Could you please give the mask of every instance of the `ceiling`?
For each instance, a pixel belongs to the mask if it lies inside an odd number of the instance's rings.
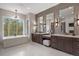
[[[15,12],[15,9],[19,10],[16,12],[24,14],[31,13],[37,14],[38,13],[45,10],[58,4],[60,3],[0,3],[0,8],[11,11]]]

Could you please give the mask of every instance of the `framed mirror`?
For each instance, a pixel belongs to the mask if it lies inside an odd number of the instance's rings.
[[[73,7],[69,7],[64,9],[63,9],[59,11],[59,17],[61,21],[61,32],[67,34],[73,34],[74,32],[74,8]]]
[[[42,16],[38,18],[38,32],[43,33],[43,16]]]
[[[47,14],[46,17],[46,32],[51,33],[49,32],[53,33],[54,31],[54,22],[53,24],[54,20],[54,13],[49,13],[51,14]]]

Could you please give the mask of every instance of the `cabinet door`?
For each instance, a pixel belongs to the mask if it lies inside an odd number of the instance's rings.
[[[36,34],[35,37],[35,41],[38,43],[42,44],[42,35],[40,34]]]
[[[63,39],[65,38],[61,37],[55,37],[59,40],[57,40],[57,45],[59,50],[63,50],[63,43],[64,45]]]
[[[50,43],[51,47],[56,48],[57,48],[57,41],[56,37],[51,37],[51,39]]]
[[[74,39],[73,42],[73,54],[79,56],[79,41],[76,40],[79,40],[79,39]]]
[[[32,41],[36,42],[36,35],[34,34],[32,34]]]
[[[37,39],[38,43],[43,44],[43,42],[42,35],[40,33],[37,37]]]
[[[72,50],[72,38],[70,38],[64,37],[64,39],[63,46],[64,44],[63,48],[65,48],[63,50],[69,53],[70,53],[74,52]]]
[[[38,34],[32,34],[32,41],[39,43],[43,44],[42,43],[42,35]]]

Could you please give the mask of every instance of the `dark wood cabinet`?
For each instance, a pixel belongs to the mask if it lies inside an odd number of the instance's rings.
[[[43,44],[43,43],[42,39],[43,41],[42,36],[41,34],[32,34],[32,41],[42,44]]]
[[[51,47],[54,47],[59,50],[69,53],[73,54],[73,45],[72,47],[73,42],[73,38],[66,37],[60,36],[52,36],[50,43],[51,41]],[[55,43],[54,44],[54,42],[55,42]]]
[[[74,41],[73,39],[73,54],[79,56],[79,39],[77,37]]]
[[[63,47],[64,42],[63,41],[63,37],[56,37],[57,41],[57,46],[59,50],[63,50],[64,48],[63,49],[64,45]]]
[[[46,39],[50,39],[50,47],[60,50],[64,52],[66,52],[74,55],[79,56],[79,38],[74,37],[70,37],[58,36],[52,36],[49,38]],[[47,38],[45,37],[41,34],[32,34],[32,41],[42,44],[43,44],[43,38]]]
[[[50,43],[51,47],[56,48],[57,48],[57,39],[55,37],[51,37],[51,39]]]
[[[37,42],[36,37],[36,35],[34,34],[32,34],[32,41]]]
[[[63,42],[63,51],[65,51],[69,53],[73,53],[72,44],[72,38],[64,37]]]

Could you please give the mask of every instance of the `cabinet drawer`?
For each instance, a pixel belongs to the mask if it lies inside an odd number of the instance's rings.
[[[57,48],[57,44],[56,43],[52,43],[51,46],[51,47],[56,48]]]
[[[74,40],[79,42],[79,38],[74,38],[76,39]]]
[[[73,45],[74,43],[73,47],[75,48],[79,48],[79,42],[74,42]]]
[[[56,39],[52,39],[51,42],[57,42]]]
[[[74,48],[73,54],[79,56],[79,49],[77,47],[75,50]]]

